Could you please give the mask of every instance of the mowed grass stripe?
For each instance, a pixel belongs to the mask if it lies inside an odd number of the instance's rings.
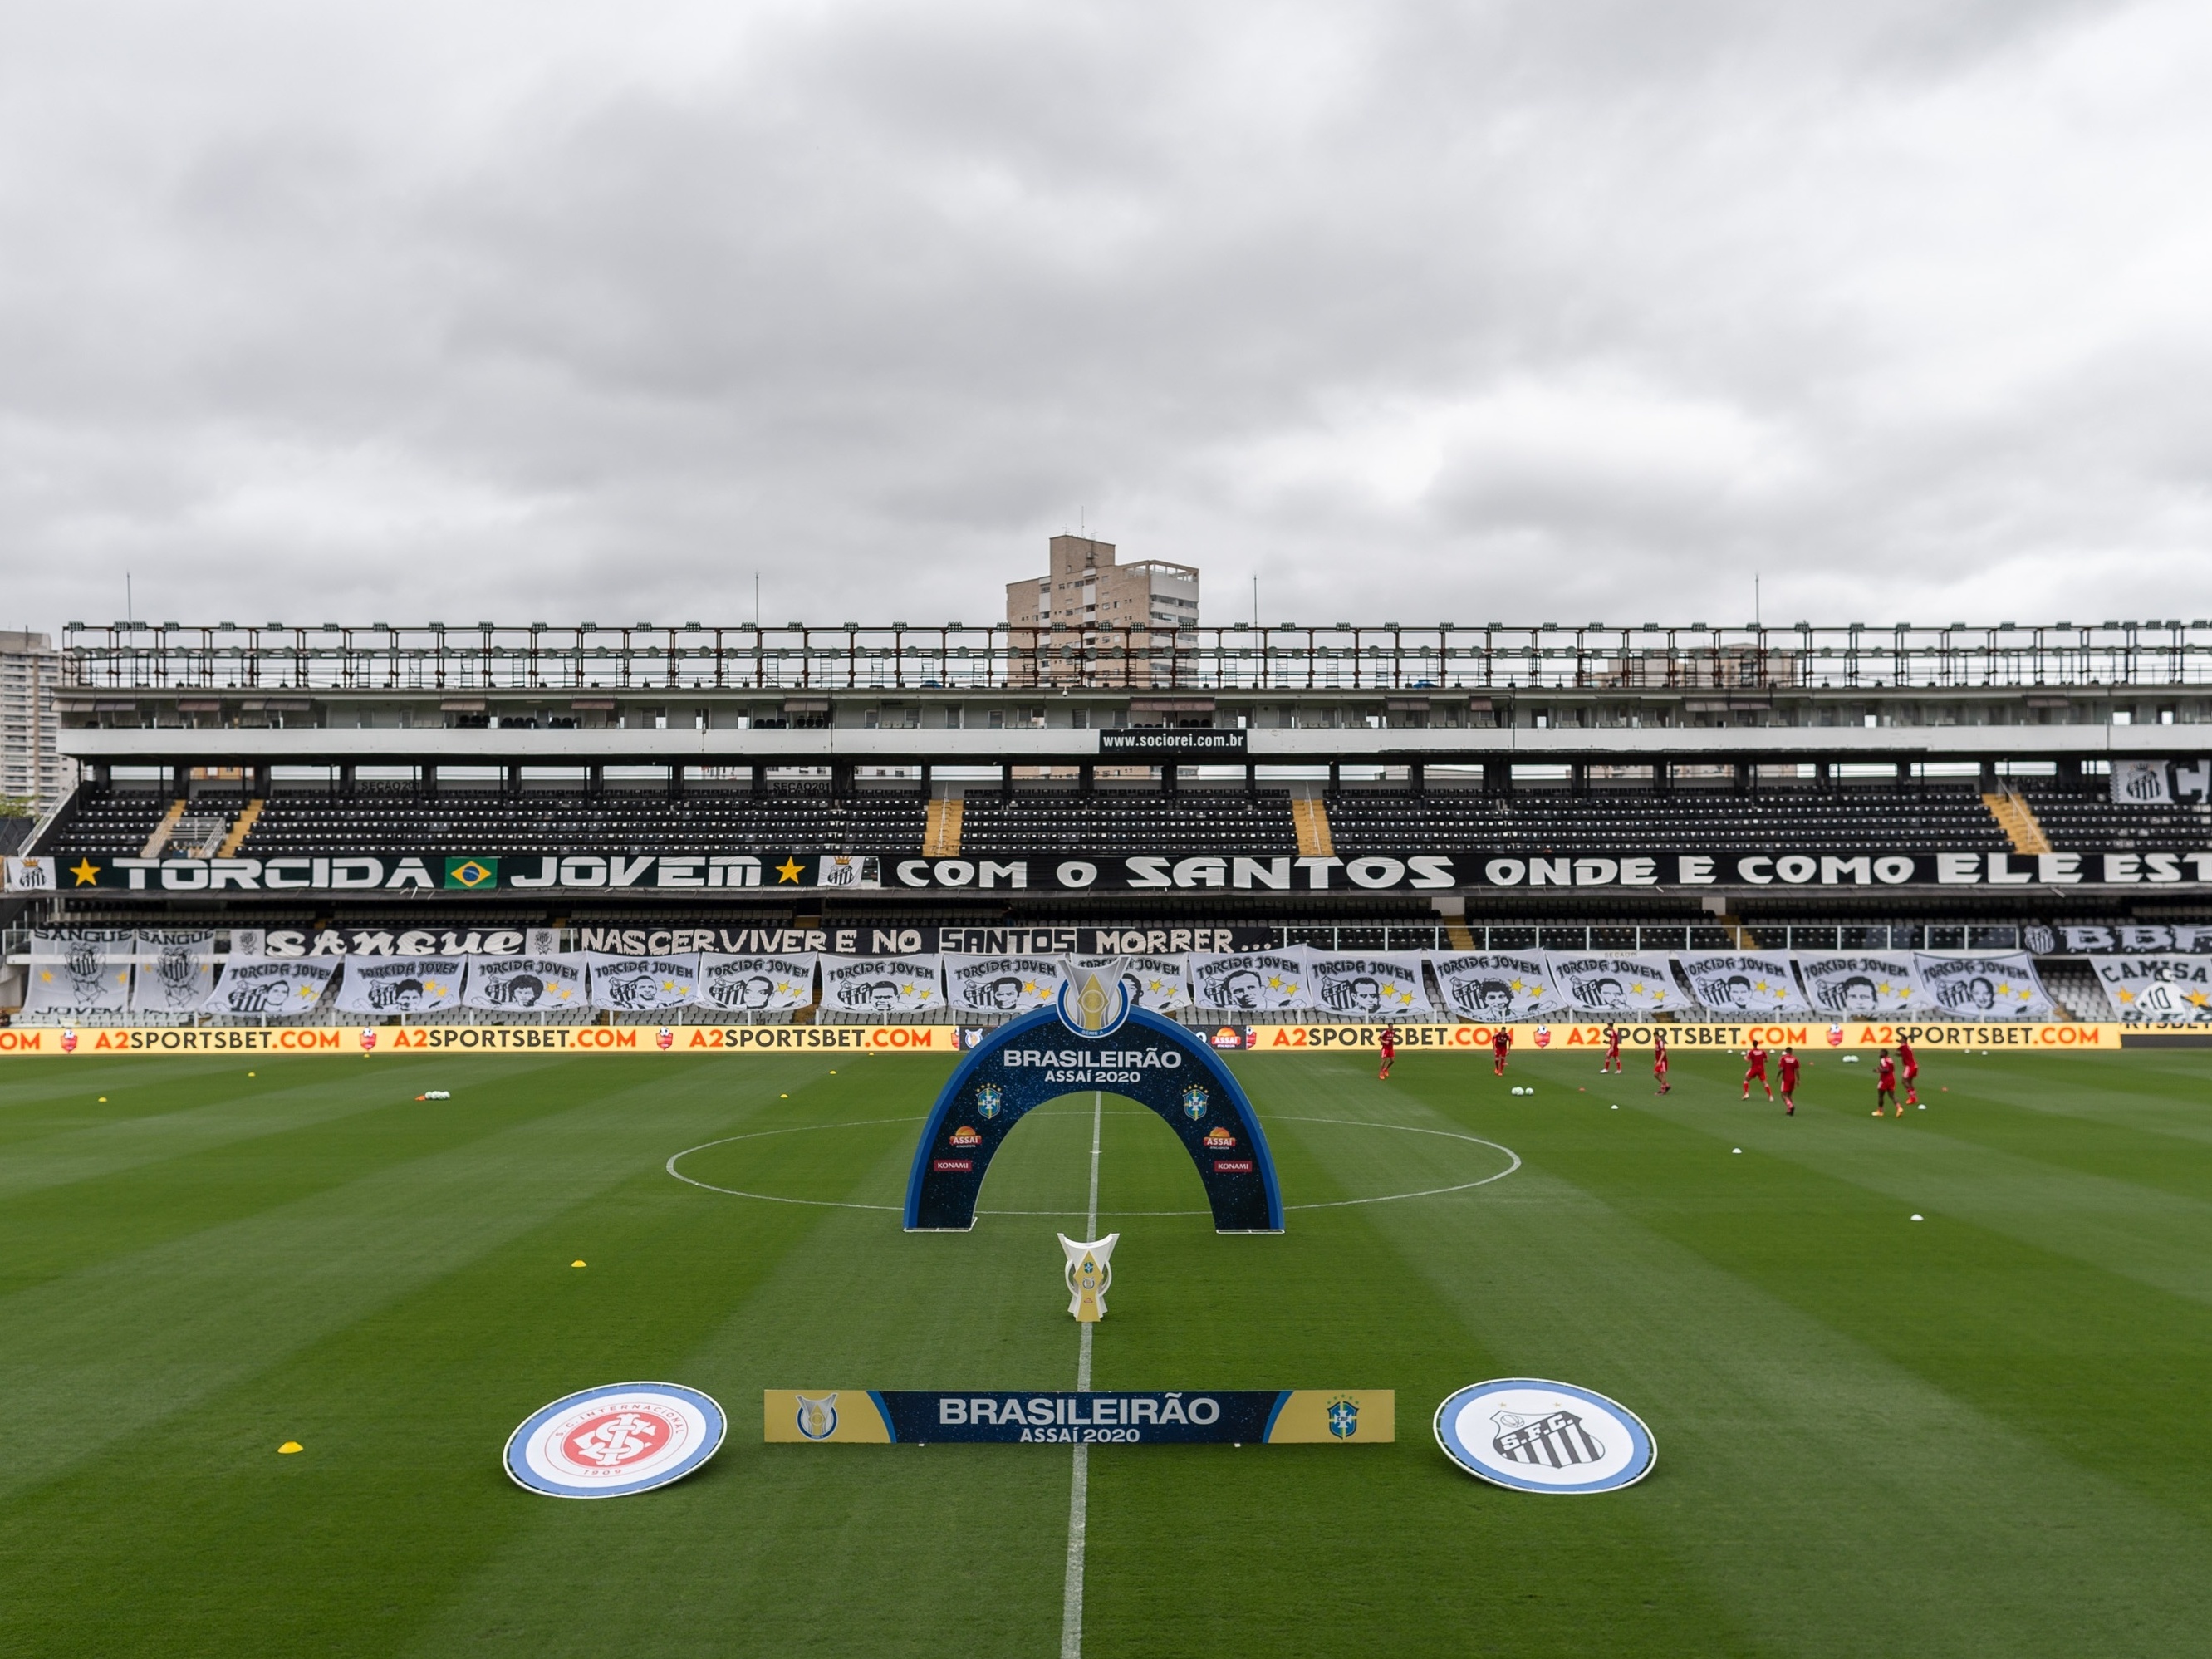
[[[1892,1204],[1782,1160],[1742,1156],[1664,1115],[1591,1101],[1564,1061],[1516,1066],[1540,1095],[1514,1102],[1433,1064],[1415,1068],[1407,1081],[1522,1150],[1532,1186],[1552,1201],[1477,1231],[1480,1267],[1464,1275],[1430,1274],[1517,1349],[1523,1367],[1613,1391],[1650,1420],[1661,1446],[1659,1474],[1645,1486],[1704,1554],[1717,1591],[1753,1620],[1763,1642],[1792,1652],[2170,1653],[2212,1610],[2206,1528],[2112,1441],[2126,1408],[2104,1421],[2109,1455],[2054,1433],[2042,1399],[2081,1407],[2084,1356],[2045,1318],[1988,1319],[1972,1306],[1992,1280],[1962,1285],[1930,1252],[1946,1249]],[[1991,1239],[2015,1279],[2008,1313],[2044,1305],[2050,1261]],[[1380,1224],[1431,1242],[1421,1258],[1434,1263],[1444,1243],[1431,1212],[1407,1211]],[[1737,1108],[1717,1062],[1700,1089],[1716,1118]],[[2176,1468],[2204,1468],[2195,1435],[2166,1447]],[[2105,1357],[2135,1352],[2140,1332],[2106,1329]],[[1955,1355],[1936,1340],[1950,1320],[1967,1322]],[[2015,1389],[1989,1386],[2007,1369],[2029,1379]]]
[[[495,1061],[478,1060],[471,1072],[442,1066],[435,1075],[458,1096],[447,1102],[416,1102],[423,1083],[402,1077],[331,1074],[329,1062],[299,1061],[293,1085],[196,1108],[189,1131],[141,1139],[106,1157],[52,1145],[9,1155],[24,1167],[15,1191],[0,1194],[0,1296],[357,1181],[370,1173],[499,1133],[548,1109],[538,1067],[501,1070]],[[598,1086],[611,1092],[622,1081],[611,1073]]]
[[[540,1504],[409,1650],[412,1655],[602,1653],[605,1628],[578,1625],[565,1589],[580,1577],[653,1581],[676,1553],[716,1592],[639,1603],[629,1634],[635,1651],[902,1655],[1050,1653],[1056,1650],[1069,1471],[1066,1449],[942,1445],[880,1449],[761,1444],[760,1399],[763,1388],[1072,1388],[1076,1347],[1052,1218],[984,1216],[969,1234],[905,1235],[894,1213],[815,1209],[803,1243],[782,1251],[754,1291],[706,1332],[680,1374],[721,1397],[732,1413],[732,1441],[705,1480],[685,1484],[686,1508],[612,1518],[589,1512],[617,1506]],[[1085,1197],[1091,1111],[1088,1095],[1035,1110],[998,1156],[985,1187],[987,1206],[1054,1210]],[[870,1131],[841,1197],[873,1202],[902,1189],[920,1117],[902,1130]],[[677,1200],[740,1251],[782,1206],[695,1192]],[[942,1069],[894,1061],[870,1080],[894,1079],[926,1107]],[[805,1100],[825,1125],[858,1114],[863,1103],[825,1087]],[[819,1142],[859,1149],[859,1132],[824,1129]]]
[[[628,1087],[605,1093],[604,1062],[583,1061],[570,1076],[596,1095],[586,1109],[548,1093],[562,1119],[586,1113],[590,1135],[511,1150],[536,1168],[489,1183],[467,1206],[507,1213],[508,1235],[451,1261],[450,1270],[413,1283],[196,1402],[190,1425],[105,1454],[10,1506],[14,1545],[41,1556],[41,1582],[61,1592],[77,1643],[55,1651],[390,1654],[419,1639],[507,1543],[545,1525],[624,1529],[641,1519],[665,1524],[648,1565],[653,1583],[672,1583],[668,1565],[717,1521],[691,1507],[714,1498],[715,1470],[642,1504],[567,1504],[520,1494],[500,1470],[498,1451],[517,1421],[550,1398],[597,1382],[667,1375],[701,1382],[687,1360],[700,1333],[746,1299],[787,1252],[800,1248],[824,1212],[764,1206],[733,1236],[728,1212],[661,1172],[671,1132],[694,1133],[702,1110],[743,1118],[776,1105],[777,1084],[802,1097],[817,1068],[797,1062],[719,1073],[710,1065],[628,1073]],[[598,1584],[582,1626],[598,1651],[623,1650],[618,1609],[638,1600],[583,1562],[552,1593],[574,1631],[579,1583]],[[574,1186],[578,1200],[548,1213],[536,1200],[546,1178]],[[586,1180],[559,1169],[595,1143]],[[100,1593],[127,1570],[136,1588],[128,1597]],[[285,1437],[309,1448],[296,1459],[273,1455]],[[652,1110],[641,1097],[665,1092],[679,1098]]]
[[[40,1438],[0,1471],[0,1493],[24,1490],[115,1437],[147,1427],[613,1186],[657,1158],[651,1153],[736,1121],[729,1079],[710,1067],[672,1062],[607,1092],[605,1075],[589,1077],[586,1103],[549,1086],[543,1115],[459,1147],[378,1170],[349,1183],[100,1263],[9,1297],[0,1307],[10,1339],[0,1359],[0,1405],[30,1419],[64,1411],[84,1425],[82,1433]],[[772,1060],[745,1077],[757,1093],[781,1076],[797,1080],[805,1062]]]

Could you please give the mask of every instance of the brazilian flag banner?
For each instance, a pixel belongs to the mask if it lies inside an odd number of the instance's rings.
[[[447,857],[444,861],[444,888],[450,890],[468,890],[498,887],[499,858]]]

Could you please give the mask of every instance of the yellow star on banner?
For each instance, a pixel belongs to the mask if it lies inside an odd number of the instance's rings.
[[[88,857],[81,857],[80,864],[70,868],[70,872],[76,879],[77,885],[94,884],[100,868],[93,864]]]
[[[2127,989],[2122,988],[2116,991],[2117,1000],[2123,1004],[2131,1003],[2135,999],[2135,994]]]
[[[785,864],[773,867],[776,870],[781,882],[797,884],[803,867],[787,854]]]
[[[2184,1000],[2200,1008],[2207,1006],[2208,1000],[2206,994],[2201,992],[2185,994]]]

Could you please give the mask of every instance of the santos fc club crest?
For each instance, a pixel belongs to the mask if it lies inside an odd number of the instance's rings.
[[[1497,1485],[1529,1492],[1594,1493],[1620,1489],[1643,1478],[1656,1461],[1656,1449],[1650,1431],[1630,1409],[1589,1389],[1540,1379],[1503,1379],[1462,1389],[1442,1403],[1436,1414],[1435,1431],[1439,1447],[1465,1471]]]

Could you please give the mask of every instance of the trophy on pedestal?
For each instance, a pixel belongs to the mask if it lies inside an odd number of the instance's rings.
[[[1066,1256],[1066,1278],[1071,1292],[1070,1314],[1079,1322],[1094,1323],[1103,1319],[1106,1312],[1104,1295],[1111,1282],[1110,1255],[1120,1237],[1117,1231],[1093,1243],[1071,1240],[1065,1235],[1058,1235]]]

